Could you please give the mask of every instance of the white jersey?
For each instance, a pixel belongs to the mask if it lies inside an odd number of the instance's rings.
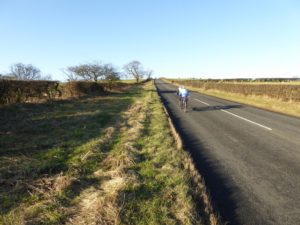
[[[184,89],[181,89],[179,94],[180,94],[181,97],[188,97],[189,95],[189,93],[187,89],[183,88]]]
[[[179,96],[182,90],[181,86],[180,88],[179,86],[178,91]]]

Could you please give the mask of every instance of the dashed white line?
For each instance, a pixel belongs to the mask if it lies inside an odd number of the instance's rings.
[[[221,109],[221,111],[229,114],[236,117],[246,121],[248,122],[256,125],[271,131],[272,129],[268,127],[263,125],[250,120],[243,117],[237,115],[228,111]]]
[[[201,102],[201,103],[206,105],[209,106],[209,104],[200,100],[195,98],[194,100]]]
[[[221,109],[220,111],[227,113],[240,119],[244,120],[248,122],[256,125],[271,131],[272,129],[268,127],[263,125],[250,120],[235,114],[225,110]],[[202,103],[203,104],[207,105],[208,107],[209,105],[209,104],[200,100],[195,98],[194,100],[195,100]]]

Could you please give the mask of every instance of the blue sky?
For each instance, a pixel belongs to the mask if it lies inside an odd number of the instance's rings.
[[[122,66],[132,60],[140,60],[146,68],[153,69],[156,76],[177,77],[219,78],[256,77],[287,77],[300,76],[300,0],[294,0],[118,0],[0,0],[0,73],[8,72],[11,65],[18,62],[32,64],[41,69],[44,74],[51,74],[54,79],[62,80],[66,78],[61,70],[76,64],[97,61],[114,64],[121,70]]]

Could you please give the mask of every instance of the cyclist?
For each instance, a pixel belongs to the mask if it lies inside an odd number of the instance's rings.
[[[180,98],[180,103],[181,107],[184,107],[185,112],[186,110],[188,101],[189,93],[187,89],[183,86],[182,85],[181,90],[179,94]]]
[[[182,88],[182,86],[179,86],[177,92],[176,91],[177,97],[178,95],[180,99],[180,95]]]

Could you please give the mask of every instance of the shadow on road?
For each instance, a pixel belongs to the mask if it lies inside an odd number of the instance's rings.
[[[212,106],[196,107],[192,107],[192,110],[195,111],[205,111],[220,110],[224,110],[236,108],[241,108],[244,106],[240,105],[226,105],[224,106]]]
[[[176,91],[174,90],[162,90],[164,91],[160,91],[158,92],[164,94],[167,93],[176,93]]]
[[[236,187],[233,186],[231,181],[227,178],[221,175],[221,169],[217,163],[209,158],[207,151],[208,147],[203,144],[197,135],[193,130],[187,128],[183,119],[175,116],[175,115],[170,109],[169,103],[161,94],[170,92],[158,91],[159,94],[170,115],[171,118],[178,132],[183,140],[183,144],[185,149],[190,152],[196,167],[201,175],[203,176],[211,198],[213,206],[221,218],[222,223],[230,225],[241,225],[237,220],[237,216],[235,212],[237,208],[237,203],[234,199],[237,192]],[[223,106],[196,108],[195,111],[216,110],[221,109],[238,108],[242,106],[236,105]]]

